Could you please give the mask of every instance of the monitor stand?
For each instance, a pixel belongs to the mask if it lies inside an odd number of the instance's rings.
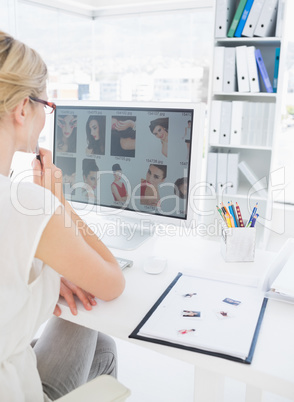
[[[119,234],[121,235],[114,234],[112,235],[107,233],[103,234],[101,239],[102,241],[107,247],[114,248],[122,250],[133,250],[140,246],[141,244],[147,240],[152,237],[152,234],[146,232],[142,233],[139,231],[134,231],[131,236],[126,234]]]
[[[103,242],[107,247],[125,250],[132,250],[137,248],[144,242],[153,236],[155,226],[154,224],[150,224],[146,227],[140,224],[140,220],[128,220],[106,216],[98,216],[91,213],[81,217],[93,231]]]

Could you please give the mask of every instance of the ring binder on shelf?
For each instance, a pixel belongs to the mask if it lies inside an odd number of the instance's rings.
[[[247,47],[245,46],[237,46],[236,49],[236,61],[237,71],[238,91],[241,92],[250,92],[249,81],[249,77],[247,59]]]
[[[264,4],[255,29],[254,32],[254,36],[265,37],[274,36],[275,34],[276,22],[278,6],[278,0],[265,0]]]
[[[242,36],[251,37],[253,37],[255,28],[256,28],[260,14],[261,14],[262,8],[264,4],[265,0],[254,0],[254,2],[251,9],[246,22],[244,28],[242,32]]]
[[[270,93],[274,92],[273,91],[273,90],[267,70],[262,57],[260,49],[256,49],[255,52],[256,60],[259,72],[260,72],[261,76],[267,92]]]

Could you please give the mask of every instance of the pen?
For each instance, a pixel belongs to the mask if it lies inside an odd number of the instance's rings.
[[[228,206],[230,213],[231,217],[232,216],[234,223],[234,227],[238,227],[238,226],[234,212],[232,206],[232,201],[231,203],[229,202],[228,201]]]
[[[221,208],[224,212],[225,216],[227,213],[229,216],[229,211],[228,210],[221,201],[220,205],[221,203]]]
[[[227,212],[226,215],[225,214],[228,228],[231,228],[232,226],[229,214]]]
[[[242,217],[240,208],[237,202],[236,203],[236,207],[239,223],[240,223],[240,227],[244,227],[244,223]]]
[[[246,226],[246,227],[250,227],[252,220],[255,214],[256,214],[257,208],[258,203],[256,203],[253,209],[250,217]]]
[[[259,215],[260,214],[256,214],[256,216],[255,214],[252,220],[251,225],[250,227],[254,227],[257,219]]]
[[[234,220],[234,218],[230,213],[229,217],[231,222],[231,225],[233,228],[236,227]]]
[[[226,220],[222,210],[217,206],[216,207],[218,211],[225,223],[226,223]]]
[[[237,215],[234,204],[232,203],[234,202],[231,202],[231,206],[233,213],[233,215],[235,219],[236,223],[236,227],[240,227],[240,223],[237,217]]]

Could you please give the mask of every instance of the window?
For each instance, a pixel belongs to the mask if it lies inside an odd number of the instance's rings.
[[[213,30],[213,9],[210,1],[207,7],[184,10],[179,0],[179,10],[140,13],[116,16],[105,16],[94,19],[60,10],[49,6],[35,4],[27,1],[15,0],[13,9],[9,0],[0,0],[1,5],[5,3],[4,11],[8,13],[12,22],[8,31],[38,51],[46,62],[49,72],[48,94],[51,100],[58,99],[89,99],[105,101],[112,101],[116,100],[127,101],[207,101],[209,70],[212,50]],[[31,155],[18,154],[13,162],[13,168],[17,172],[30,167]],[[49,149],[52,145],[52,128],[46,126],[40,137],[40,145]]]
[[[125,100],[152,101],[206,101],[208,88],[208,75],[213,29],[212,7],[189,10],[166,11],[116,16],[101,17],[93,19],[19,1],[17,27],[18,37],[38,51],[46,61],[50,71],[49,94],[51,98],[66,99]]]
[[[208,75],[212,38],[212,9],[196,9],[191,11],[150,13],[119,17],[110,17],[94,20],[94,27],[95,58],[94,65],[95,82],[100,83],[100,93],[95,95],[106,101],[108,94],[103,89],[107,84],[119,100],[160,101],[207,101]]]
[[[92,20],[88,18],[60,11],[45,7],[20,2],[18,3],[17,22],[17,36],[24,42],[38,51],[47,64],[49,71],[49,75],[48,94],[51,99],[57,98],[62,99],[76,99],[85,92],[85,85],[88,85],[91,79],[92,65]]]

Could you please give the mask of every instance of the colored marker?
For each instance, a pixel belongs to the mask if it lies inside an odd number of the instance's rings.
[[[251,225],[252,220],[255,214],[256,214],[257,208],[258,203],[256,203],[254,208],[253,209],[251,214],[250,219],[249,219],[247,224],[246,227],[250,227]]]
[[[259,215],[260,214],[256,214],[256,216],[255,214],[252,220],[251,225],[250,227],[254,227],[257,219]]]
[[[229,215],[229,211],[228,210],[222,202],[221,203],[221,207],[224,212],[224,213]]]
[[[239,223],[240,223],[240,227],[244,227],[244,223],[242,217],[240,208],[237,202],[236,203],[236,209],[238,217]]]
[[[233,228],[236,227],[233,216],[230,214],[229,216],[231,223],[231,225]]]
[[[226,218],[228,228],[231,228],[232,226],[229,214],[227,212],[225,216]]]
[[[234,223],[234,227],[238,227],[237,221],[235,216],[234,213],[232,206],[232,203],[228,202],[228,207],[230,211],[230,215],[232,216]]]
[[[233,211],[233,215],[237,224],[235,225],[239,227],[240,227],[240,225],[239,221],[237,217],[237,215],[234,204],[231,202],[231,206]]]
[[[226,220],[222,210],[217,206],[216,207],[218,211],[225,223],[226,223]]]

